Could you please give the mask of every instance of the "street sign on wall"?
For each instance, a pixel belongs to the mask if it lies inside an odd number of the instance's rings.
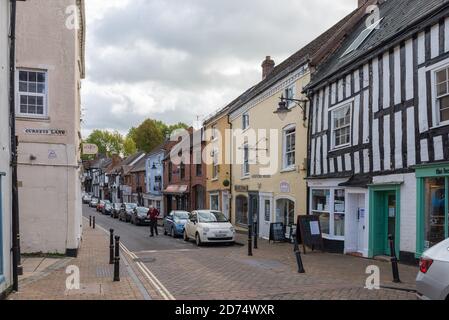
[[[83,144],[82,147],[82,153],[85,155],[95,155],[97,154],[99,150],[98,151],[98,146],[94,144]]]

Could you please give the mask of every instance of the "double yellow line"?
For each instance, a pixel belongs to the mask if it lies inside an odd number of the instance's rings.
[[[145,264],[140,261],[138,256],[129,250],[121,243],[120,244],[121,249],[130,257],[130,258],[134,260],[139,268],[142,272],[143,274],[150,282],[162,297],[166,300],[176,300],[174,297],[168,290],[157,278],[146,266]]]

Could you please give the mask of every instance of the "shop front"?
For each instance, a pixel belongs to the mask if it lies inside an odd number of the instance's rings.
[[[416,167],[417,191],[417,227],[416,258],[418,258],[428,249],[449,237],[449,205],[448,201],[449,197],[449,162],[436,165],[425,165]]]
[[[369,223],[368,196],[368,190],[363,183],[354,184],[351,179],[339,179],[317,180],[308,180],[310,199],[309,198],[310,207],[309,214],[319,217],[325,250],[331,252],[338,253],[342,253],[366,257],[368,256],[368,227]]]

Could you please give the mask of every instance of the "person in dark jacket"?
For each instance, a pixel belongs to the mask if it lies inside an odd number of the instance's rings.
[[[153,207],[154,206],[150,206],[149,213],[148,211],[148,216],[150,220],[150,230],[151,232],[150,237],[154,237],[154,235],[155,233],[157,237],[158,235],[158,230],[157,225],[159,214],[160,214],[158,209]]]

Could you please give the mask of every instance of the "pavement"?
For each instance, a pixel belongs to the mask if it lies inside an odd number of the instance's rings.
[[[149,227],[139,227],[104,216],[85,206],[83,210],[84,217],[95,216],[97,226],[95,230],[89,228],[88,219],[84,220],[83,242],[78,258],[49,265],[50,270],[40,270],[32,282],[21,280],[19,293],[12,294],[9,299],[118,299],[187,300],[348,300],[417,300],[414,292],[417,267],[400,264],[401,285],[392,282],[391,265],[385,262],[338,254],[311,252],[301,255],[306,273],[299,275],[292,245],[284,243],[270,243],[264,240],[258,240],[258,249],[253,249],[253,257],[248,257],[246,245],[225,246],[219,245],[196,247],[194,243],[168,237],[161,234],[157,237],[149,238]],[[120,235],[122,246],[121,282],[117,283],[112,282],[112,268],[108,263],[108,230],[114,228],[116,235]],[[68,264],[79,266],[82,286],[81,290],[67,291],[65,287],[67,275],[64,271]],[[369,290],[365,288],[368,275],[366,271],[369,266],[377,266],[380,271],[380,289]],[[237,241],[246,244],[246,235],[237,235]]]

